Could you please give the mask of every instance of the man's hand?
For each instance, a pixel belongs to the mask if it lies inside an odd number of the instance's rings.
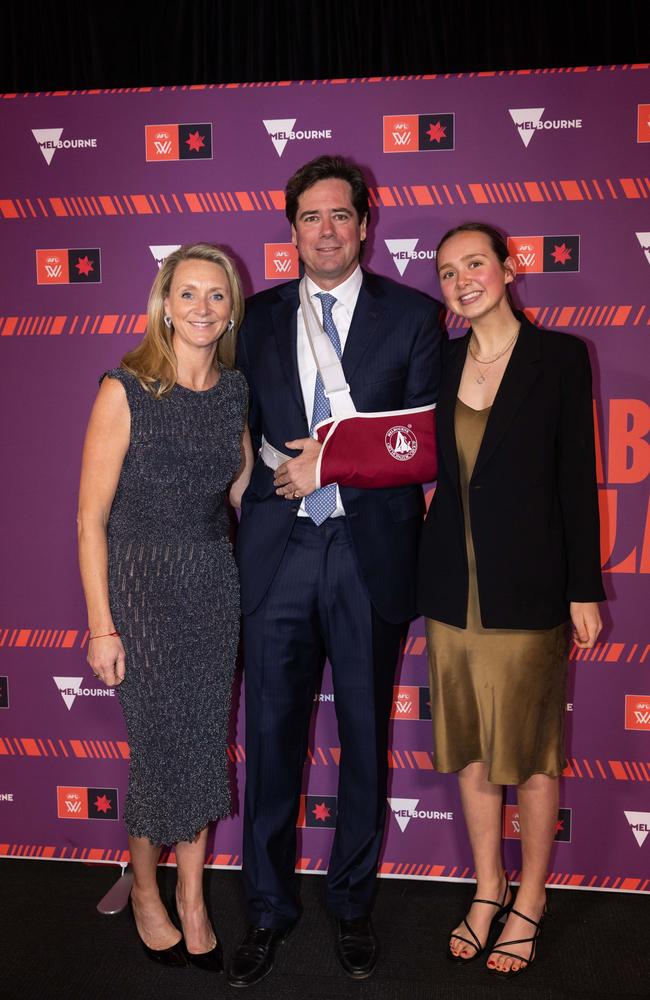
[[[322,445],[313,438],[306,438],[285,442],[286,447],[296,450],[300,449],[302,454],[278,467],[275,472],[274,481],[276,488],[276,493],[286,499],[298,499],[311,494],[316,490],[316,482],[315,473],[317,461]]]

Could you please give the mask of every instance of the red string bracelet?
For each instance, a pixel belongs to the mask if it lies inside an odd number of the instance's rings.
[[[95,639],[106,637],[111,637],[116,636],[119,638],[120,634],[117,630],[110,633],[107,633],[94,636],[89,636],[89,641]]]

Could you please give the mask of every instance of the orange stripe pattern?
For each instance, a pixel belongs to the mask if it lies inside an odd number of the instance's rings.
[[[22,97],[60,97],[81,95],[92,96],[107,94],[153,93],[203,91],[230,89],[319,86],[350,84],[373,84],[419,80],[474,78],[567,74],[574,73],[596,73],[626,70],[644,70],[650,68],[650,63],[564,67],[435,74],[423,74],[350,78],[331,78],[319,80],[275,81],[240,83],[227,83],[157,87],[121,88],[49,91],[19,94],[15,92],[0,94],[1,99],[13,100]]]
[[[83,759],[128,760],[130,756],[128,742],[105,739],[71,739],[30,737],[0,736],[0,756],[30,758],[72,758]],[[564,778],[642,782],[650,782],[650,761],[586,759],[574,757],[569,759],[563,774]],[[388,767],[397,770],[435,770],[432,751],[393,748],[388,751]],[[308,748],[307,759],[311,766],[338,767],[340,758],[340,747],[318,747]],[[231,763],[245,763],[245,748],[240,744],[231,744],[226,750]]]
[[[146,331],[147,319],[146,314],[114,314],[35,316],[8,316],[0,317],[0,337],[13,336],[49,336],[72,335],[142,334]]]
[[[0,857],[66,860],[127,865],[130,861],[130,853],[127,849],[74,848],[35,844],[0,843]],[[605,889],[613,891],[635,891],[645,893],[650,892],[650,879],[608,875],[589,875],[578,873],[551,872],[547,880],[550,885]],[[449,866],[432,864],[385,861],[378,866],[378,877],[414,877],[436,879],[475,879],[477,874],[469,867]],[[209,853],[206,859],[207,867],[216,869],[241,868],[241,857],[237,854]],[[295,872],[317,872],[324,873],[327,869],[327,861],[322,858],[303,857],[297,858]],[[159,863],[168,866],[176,866],[176,856],[173,849],[163,849]],[[510,883],[517,884],[520,880],[520,872],[514,869],[507,872]]]
[[[78,195],[47,197],[0,199],[0,217],[9,220],[47,218],[76,218],[182,214],[187,213],[226,213],[244,211],[284,211],[284,192],[280,190],[261,191],[207,192],[117,194],[96,196]]]
[[[15,336],[26,336],[30,337],[72,335],[138,335],[146,332],[147,314],[117,314],[0,316],[0,337]],[[597,304],[593,305],[564,305],[530,306],[524,310],[527,316],[541,326],[571,329],[593,328],[650,327],[650,309],[645,305],[619,304]],[[447,313],[447,328],[451,331],[469,328],[467,321],[453,314]]]
[[[650,327],[650,309],[645,305],[617,304],[595,304],[593,305],[566,305],[533,306],[527,307],[523,310],[530,320],[541,326],[575,329],[589,327]],[[468,329],[469,325],[465,319],[448,312],[446,318],[447,330]]]
[[[87,629],[0,627],[0,648],[29,649],[35,648],[48,649],[84,649],[87,645],[89,634]],[[650,643],[608,641],[596,643],[592,649],[581,649],[574,645],[570,648],[569,659],[582,663],[645,663],[650,656]],[[422,636],[409,636],[403,646],[403,654],[412,657],[426,655],[426,639]],[[229,751],[232,755],[233,763],[245,759],[243,746],[232,744]]]
[[[112,760],[130,760],[129,744],[125,741],[116,741],[109,739],[71,739],[30,737],[0,736],[0,756],[11,757],[99,759]]]
[[[371,202],[376,206],[395,208],[416,206],[433,208],[462,205],[481,205],[619,200],[641,200],[650,198],[650,179],[647,175],[634,177],[590,179],[557,179],[524,181],[496,180],[462,184],[384,185],[370,189]],[[219,213],[262,211],[284,211],[284,192],[280,190],[260,190],[256,191],[222,191],[90,195],[0,199],[0,217],[9,220],[45,218],[115,217],[120,216]]]

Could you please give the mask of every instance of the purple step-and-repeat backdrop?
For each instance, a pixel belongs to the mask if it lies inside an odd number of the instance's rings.
[[[370,181],[374,216],[366,262],[370,269],[436,294],[433,248],[447,227],[474,218],[505,228],[520,269],[518,296],[536,322],[586,339],[593,363],[602,526],[601,547],[608,597],[603,635],[593,651],[572,651],[567,710],[568,754],[550,881],[562,885],[650,892],[650,644],[647,627],[650,532],[647,512],[650,409],[645,401],[650,317],[650,82],[647,66],[465,75],[3,96],[0,105],[5,153],[0,164],[0,214],[4,253],[0,315],[0,391],[3,439],[2,538],[2,601],[0,617],[0,855],[111,862],[128,859],[121,821],[130,755],[117,697],[98,685],[85,661],[87,634],[75,552],[75,509],[82,438],[99,375],[136,344],[144,329],[146,297],[160,259],[179,243],[200,240],[219,242],[238,258],[247,294],[296,275],[298,266],[283,211],[284,180],[303,162],[323,152],[349,154],[364,166]],[[432,767],[430,712],[422,621],[412,626],[394,690],[387,828],[380,873],[407,877],[470,878],[473,872],[454,776],[438,775]],[[306,871],[325,870],[336,812],[338,742],[331,683],[326,670],[314,717],[300,809],[297,868]],[[242,859],[240,810],[209,835],[209,864],[237,867]],[[515,879],[520,863],[518,812],[510,789],[503,817],[507,864]],[[240,808],[244,775],[244,717],[238,692],[230,755]],[[450,335],[462,333],[462,324],[451,317]]]

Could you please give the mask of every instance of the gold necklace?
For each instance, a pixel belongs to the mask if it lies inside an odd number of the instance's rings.
[[[472,348],[472,342],[471,338],[468,347],[471,356],[474,362],[478,376],[476,379],[477,384],[483,384],[487,379],[489,368],[509,351],[514,344],[520,331],[520,323],[513,336],[508,342],[503,349],[491,358],[487,359],[481,359],[477,356]],[[477,363],[486,366],[482,372],[478,367]]]

